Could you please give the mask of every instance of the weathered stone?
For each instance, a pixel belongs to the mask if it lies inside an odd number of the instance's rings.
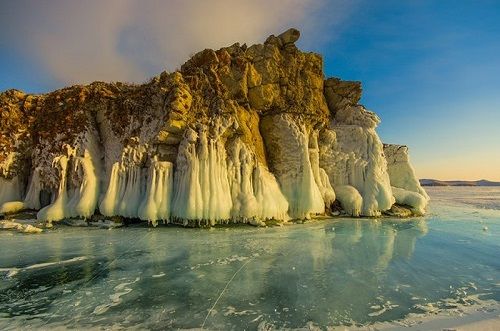
[[[259,85],[249,90],[249,100],[251,107],[260,110],[268,109],[273,103],[280,95],[280,90],[278,84],[267,84],[263,85]]]
[[[282,41],[283,45],[294,43],[300,38],[300,33],[297,29],[291,28],[289,29],[278,36],[281,41]]]
[[[343,81],[337,78],[328,78],[324,83],[324,92],[327,103],[331,113],[335,115],[338,110],[343,109],[349,106],[353,106],[357,104],[361,98],[362,90],[361,82],[353,81]]]

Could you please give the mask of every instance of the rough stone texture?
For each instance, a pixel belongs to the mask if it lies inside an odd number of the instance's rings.
[[[364,145],[379,144],[374,129],[380,120],[376,115],[358,104],[361,96],[361,83],[342,81],[337,78],[324,79],[322,58],[319,54],[302,52],[294,44],[301,35],[297,29],[290,29],[277,36],[270,36],[264,43],[250,46],[236,44],[216,50],[206,49],[193,55],[178,71],[171,73],[164,72],[142,85],[97,82],[87,85],[76,85],[40,95],[26,94],[17,90],[9,90],[0,94],[0,177],[5,193],[0,189],[0,205],[4,203],[2,196],[17,196],[6,191],[14,181],[21,183],[23,195],[27,193],[35,171],[40,182],[34,195],[52,196],[52,202],[61,190],[62,176],[69,194],[84,185],[89,168],[99,177],[100,197],[106,192],[112,172],[118,165],[123,173],[136,173],[143,179],[152,163],[169,162],[176,168],[181,154],[206,157],[204,150],[213,144],[217,145],[217,153],[226,153],[225,157],[240,157],[227,154],[228,146],[236,140],[242,142],[253,171],[272,183],[274,176],[255,169],[268,169],[281,179],[310,173],[311,162],[308,150],[318,154],[312,165],[315,179],[309,184],[322,190],[336,184],[331,175],[343,170],[326,171],[324,146],[332,146],[340,152],[326,153],[337,161],[330,165],[347,163],[339,159],[353,157],[336,142],[335,126],[351,126],[370,131]],[[89,158],[92,153],[92,165],[84,171],[81,161]],[[368,155],[360,160],[364,167],[371,162]],[[67,175],[61,162],[62,156],[67,157]],[[384,172],[386,165],[377,161],[378,172]],[[300,214],[307,218],[317,206]],[[197,150],[179,152],[181,147]],[[285,184],[280,182],[282,191]]]
[[[324,92],[326,99],[327,103],[332,114],[334,115],[340,110],[345,109],[351,106],[357,105],[361,98],[362,93],[362,89],[361,82],[355,81],[343,81],[337,78],[328,78],[324,84]]]

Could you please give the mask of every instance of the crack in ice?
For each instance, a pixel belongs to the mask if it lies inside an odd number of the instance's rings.
[[[205,318],[201,327],[201,329],[204,329],[204,327],[208,318],[215,307],[232,281],[236,276],[248,263],[252,261],[253,258],[251,258],[242,265],[232,276],[226,284],[225,286],[219,295],[217,299],[213,305],[208,312]]]

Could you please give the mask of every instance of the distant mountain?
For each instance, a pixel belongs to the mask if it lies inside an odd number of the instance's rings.
[[[489,181],[484,179],[476,181],[464,181],[460,180],[444,181],[432,179],[420,179],[420,184],[423,186],[500,186],[500,182]]]

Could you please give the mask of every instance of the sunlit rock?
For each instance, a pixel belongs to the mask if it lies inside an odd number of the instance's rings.
[[[143,220],[155,225],[159,222],[193,226],[235,222],[264,225],[266,221],[283,221],[308,218],[339,211],[352,216],[378,216],[390,210],[394,203],[410,206],[414,214],[424,214],[428,198],[416,179],[406,154],[391,147],[384,148],[377,134],[378,116],[359,104],[362,90],[360,82],[343,81],[337,78],[324,78],[321,55],[299,51],[295,43],[301,35],[297,29],[290,29],[277,36],[270,36],[264,43],[251,46],[236,44],[217,50],[206,49],[194,55],[174,73],[164,72],[141,85],[95,82],[89,85],[69,87],[46,94],[30,95],[13,89],[0,94],[0,214],[6,214],[27,209],[38,210],[38,220],[50,222],[73,218],[90,219],[98,212],[104,219],[123,218]]]

